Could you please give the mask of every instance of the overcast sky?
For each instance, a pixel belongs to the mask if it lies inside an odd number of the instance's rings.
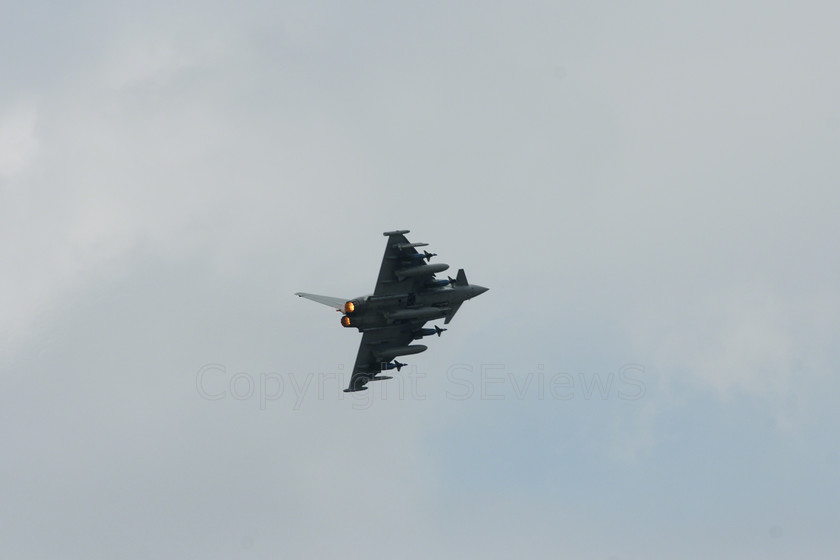
[[[840,547],[840,414],[836,405],[840,351],[840,43],[835,2],[608,3],[604,2],[459,3],[223,2],[110,3],[6,2],[0,20],[0,344],[0,556],[11,558],[512,558],[835,558]],[[328,308],[293,296],[300,290],[348,298],[372,292],[385,241],[380,232],[404,228],[489,292],[463,306],[447,332],[394,379],[353,396],[342,393],[361,337]]]

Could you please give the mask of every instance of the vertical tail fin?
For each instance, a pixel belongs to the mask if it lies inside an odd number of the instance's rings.
[[[454,284],[458,286],[467,286],[468,284],[464,269],[459,269]]]
[[[314,294],[300,292],[296,292],[295,295],[332,307],[340,312],[344,310],[344,305],[347,300],[343,298],[339,298]]]

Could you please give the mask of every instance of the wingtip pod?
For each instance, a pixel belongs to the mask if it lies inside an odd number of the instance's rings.
[[[390,237],[390,236],[399,235],[403,235],[411,232],[409,231],[411,230],[395,230],[393,231],[389,231],[383,232],[383,236]]]
[[[343,392],[348,393],[363,391],[368,390],[368,387],[364,386],[362,386],[358,388],[348,388],[343,390]]]

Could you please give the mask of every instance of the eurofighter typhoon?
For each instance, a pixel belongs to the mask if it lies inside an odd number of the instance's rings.
[[[444,325],[449,323],[464,301],[486,292],[488,288],[468,283],[464,270],[460,268],[455,278],[437,279],[434,275],[449,269],[448,264],[429,264],[431,258],[437,255],[424,250],[421,254],[416,248],[429,245],[425,243],[410,243],[405,236],[410,230],[383,232],[388,240],[373,294],[348,300],[334,297],[298,292],[297,295],[334,308],[343,314],[340,320],[341,325],[348,328],[354,327],[363,333],[347,392],[366,390],[367,382],[392,379],[388,376],[379,375],[383,370],[400,369],[406,364],[396,361],[396,357],[416,354],[427,350],[427,346],[412,342],[431,335],[440,336],[446,329],[436,325],[431,328],[424,327],[427,321],[444,318]]]

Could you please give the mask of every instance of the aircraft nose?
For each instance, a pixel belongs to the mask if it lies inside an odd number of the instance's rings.
[[[473,293],[472,297],[474,297],[482,294],[489,290],[489,288],[477,285],[472,285],[472,289]]]

